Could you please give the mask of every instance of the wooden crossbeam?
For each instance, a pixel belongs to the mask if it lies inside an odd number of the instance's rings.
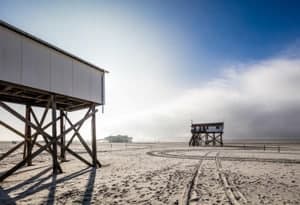
[[[44,130],[48,127],[42,127],[43,124],[48,112],[50,105],[50,104],[49,102],[46,108],[43,113],[41,120],[39,122],[32,108],[30,108],[30,110],[35,122],[39,128],[40,127],[43,131]],[[38,133],[37,133],[33,135],[33,140],[34,144],[33,142],[32,147],[33,149],[33,146],[37,139],[38,135]],[[44,135],[43,138],[46,144],[48,143],[48,141],[46,137]],[[49,152],[52,152],[51,147],[49,147]],[[53,124],[54,123],[52,123],[51,122],[49,126]],[[58,120],[55,120],[55,124],[56,122]]]
[[[223,146],[223,142],[222,137],[223,132],[192,132],[192,136],[189,142],[189,146],[198,146],[203,144],[204,142],[204,145],[208,145],[212,144],[214,147],[217,143],[219,144],[222,146]]]
[[[82,137],[78,130],[76,129],[74,127],[73,124],[68,117],[68,116],[63,114],[65,118],[70,125],[72,127],[75,129],[73,129],[79,140],[84,147],[91,157],[93,160],[93,155],[91,150],[85,141]],[[99,167],[102,165],[100,163],[97,159],[97,162],[96,162]]]
[[[26,140],[28,140],[26,136],[14,128],[5,123],[4,123],[1,119],[0,124],[13,132]],[[43,127],[42,126],[42,130],[45,130],[46,129],[54,123],[52,122],[49,123]],[[33,134],[32,137],[34,138],[40,133],[38,132],[37,132]],[[34,145],[35,144],[40,147],[41,147],[43,146],[38,143],[34,141]],[[42,120],[43,122],[46,116],[45,111],[42,118]],[[33,114],[34,118],[36,117]],[[58,119],[55,120],[55,121],[56,122]],[[48,149],[47,151],[49,152]]]
[[[83,118],[72,126],[67,129],[62,133],[61,134],[58,138],[60,138],[65,134],[66,134],[76,127],[77,126],[81,126],[84,122],[98,111],[99,110],[95,110],[90,113],[87,113]],[[67,151],[75,157],[89,166],[91,166],[93,165],[79,155],[67,147],[65,147],[66,151]],[[58,145],[61,146],[61,143],[58,142]]]
[[[24,157],[24,159],[0,176],[0,181],[2,181],[37,156],[42,152],[46,150],[52,154],[53,162],[53,173],[62,172],[61,168],[57,160],[57,145],[65,149],[69,153],[81,161],[89,166],[101,166],[100,162],[97,160],[96,149],[96,143],[95,120],[95,115],[98,110],[95,109],[95,105],[91,105],[87,112],[82,119],[73,124],[68,117],[67,119],[70,125],[69,129],[61,129],[60,135],[57,134],[56,121],[63,118],[62,111],[59,117],[56,116],[56,103],[55,96],[52,96],[52,100],[48,100],[48,104],[40,120],[39,121],[31,106],[28,106],[29,114],[32,114],[35,124],[32,122],[28,116],[25,118],[20,114],[2,101],[0,101],[0,106],[8,112],[20,120],[24,122],[27,127],[27,129],[31,128],[35,130],[35,134],[27,133],[23,134],[14,128],[1,121],[0,120],[0,124],[12,131],[18,135],[25,139],[25,140],[14,147],[5,154],[1,156],[0,161],[23,145],[27,141],[32,140],[27,148],[27,156]],[[66,147],[63,142],[59,140],[72,130],[74,130],[74,135],[77,136],[93,160],[92,164],[72,150],[68,148],[69,144]],[[92,151],[89,147],[80,134],[79,130],[85,121],[92,116]],[[46,125],[43,125],[49,109],[52,105],[52,121]],[[44,138],[46,145],[41,145],[36,142],[38,135],[40,135]],[[52,136],[45,131],[49,126],[52,126]],[[32,153],[32,149],[34,144],[41,147]]]
[[[0,157],[0,161],[7,157],[8,156],[23,145],[25,143],[23,140],[22,142],[18,144],[5,153]]]
[[[73,141],[74,137],[75,139],[76,133],[77,132],[75,132],[70,139],[67,145],[66,144],[66,148],[70,148],[69,147]],[[84,118],[90,113],[91,109],[91,107],[90,107],[84,116]],[[83,123],[79,125],[77,129],[75,125],[74,128],[74,129],[78,131],[81,127],[83,124]]]
[[[0,124],[6,128],[10,130],[16,134],[20,136],[25,139],[27,138],[23,135],[25,134],[23,134],[14,128],[5,123],[1,120],[0,119]]]
[[[40,134],[49,137],[47,138],[51,138],[51,137],[48,133],[44,132],[41,128],[35,125],[31,122],[27,120],[21,115],[17,112],[4,103],[0,101],[0,106],[9,112],[22,121],[26,123],[28,123],[29,126],[33,128]]]
[[[37,117],[34,112],[32,108],[30,110],[33,117],[37,126],[44,130],[46,130],[42,128],[42,124],[43,124],[46,117],[51,104],[51,101],[49,100],[48,104],[45,110],[44,111],[44,112],[40,121],[37,118]],[[60,174],[61,172],[62,174],[62,169],[60,165],[60,164],[57,163],[55,166],[55,170],[58,170]],[[42,136],[46,144],[50,143],[49,142],[47,138],[48,137]],[[53,150],[50,145],[49,148],[49,152],[52,156],[53,153]],[[56,125],[57,117],[56,119],[52,121],[51,126]],[[36,140],[38,136],[38,135],[39,134],[35,135],[34,140],[35,142]]]
[[[12,174],[20,168],[26,164],[27,158],[27,157],[18,163],[13,167],[0,176],[0,182]],[[48,148],[52,143],[53,138],[52,140],[50,137],[51,141],[49,143],[43,146],[32,154],[31,156],[33,160],[36,156],[37,156],[42,152]],[[71,150],[67,149],[68,152],[83,162],[90,166],[92,166],[92,165],[81,157]],[[86,116],[82,119],[73,125],[76,126],[82,123],[98,111],[96,109],[95,111]],[[72,130],[71,126],[70,128],[67,129],[56,138],[59,139],[60,139],[61,136],[66,134]],[[0,105],[6,109],[10,107],[6,105],[6,104],[0,101]],[[16,114],[18,116],[19,114],[15,112],[11,112],[12,114]],[[12,108],[8,109],[9,110]],[[34,124],[33,126],[35,127]]]
[[[23,134],[14,128],[10,126],[2,121],[0,121],[0,123],[1,125],[9,130],[10,130],[21,137],[26,140],[27,139],[24,134]],[[35,142],[36,145],[40,147],[42,147],[42,145],[37,142]]]
[[[89,166],[92,166],[92,164],[78,154],[72,150],[68,148],[65,147],[65,150],[69,153],[75,157]],[[57,142],[57,145],[61,146],[63,145],[59,142]]]

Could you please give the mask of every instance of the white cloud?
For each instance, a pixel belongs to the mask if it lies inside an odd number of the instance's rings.
[[[158,138],[162,140],[188,140],[190,135],[189,131],[190,119],[198,122],[215,121],[225,121],[225,138],[300,138],[300,95],[297,94],[300,87],[300,60],[296,59],[278,58],[255,63],[248,65],[240,65],[237,67],[232,67],[224,72],[222,77],[210,81],[205,85],[200,87],[182,90],[175,81],[173,85],[175,90],[180,92],[173,92],[169,101],[165,99],[160,103],[156,103],[147,108],[132,110],[132,113],[122,116],[109,112],[104,115],[101,127],[101,130],[106,134],[126,133],[132,136],[137,140],[153,140]],[[147,93],[136,96],[136,98],[143,98],[144,95],[151,94],[146,98],[152,98],[155,103],[159,101],[161,92],[157,90],[157,92],[152,93]],[[133,97],[132,101],[133,105],[135,101]],[[159,82],[162,86],[164,82]]]

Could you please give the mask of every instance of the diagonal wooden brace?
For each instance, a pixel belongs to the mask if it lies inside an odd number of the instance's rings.
[[[27,161],[27,157],[21,161],[13,167],[0,176],[0,182],[7,178],[7,177],[11,175],[20,168],[25,165]],[[47,144],[43,146],[39,149],[33,153],[32,152],[31,158],[33,159],[46,149],[51,146],[52,142],[53,139],[49,138],[51,141]],[[79,156],[74,152],[67,149],[68,152],[83,162],[90,166],[91,166],[91,164]],[[82,123],[90,117],[97,111],[95,111],[86,116],[82,119],[73,125],[76,126],[77,126]],[[59,139],[65,134],[69,133],[73,128],[72,129],[71,127],[67,129],[57,137]],[[0,106],[5,107],[5,110],[7,107],[9,111],[12,108],[10,108],[5,104],[2,102],[0,102]],[[10,112],[19,118],[20,120],[20,118],[19,114],[15,112]],[[43,130],[40,134],[44,134]],[[50,136],[47,134],[46,132],[46,136]],[[37,126],[32,125],[35,127]],[[21,118],[22,120],[22,115]]]
[[[73,127],[73,129],[75,133],[79,139],[81,143],[85,148],[87,152],[88,152],[92,159],[93,159],[93,155],[91,150],[80,134],[78,131],[80,128],[78,129],[75,128],[73,124],[70,120],[67,115],[64,114],[65,119],[67,120],[71,127]],[[100,168],[101,166],[101,165],[99,161],[97,159],[97,162],[95,163],[97,163]]]

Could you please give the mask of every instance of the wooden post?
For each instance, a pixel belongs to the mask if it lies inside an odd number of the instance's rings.
[[[45,145],[41,145],[35,141],[31,141],[40,147],[40,148],[35,151],[31,154],[31,159],[33,159],[43,152],[43,151],[47,150],[51,153],[53,160],[53,174],[62,173],[62,170],[57,160],[57,145],[61,146],[60,138],[68,133],[76,127],[81,127],[84,122],[89,118],[93,116],[97,110],[93,109],[95,111],[90,113],[90,109],[82,119],[75,123],[70,127],[64,130],[64,132],[57,136],[56,123],[60,118],[56,118],[56,104],[55,97],[51,96],[49,103],[52,109],[52,120],[53,121],[42,127],[42,121],[36,125],[29,121],[22,115],[0,100],[0,107],[2,108],[14,116],[22,121],[26,124],[27,123],[31,128],[37,130],[32,136],[38,135],[39,134],[45,137],[47,141]],[[0,182],[1,182],[26,164],[28,160],[28,155],[24,159],[5,172],[0,174]],[[75,152],[65,146],[65,150],[81,161],[89,166],[94,166]],[[25,139],[25,135],[2,121],[0,121],[0,125],[1,125],[15,133]],[[17,149],[21,146],[27,142],[25,141],[16,146],[0,157],[0,161],[6,157]],[[45,130],[52,125],[52,136],[48,134]],[[34,119],[34,112],[30,111]],[[52,145],[53,149],[49,149]],[[99,163],[99,168],[102,165]]]
[[[52,141],[53,139],[52,147],[52,151],[53,169],[53,174],[57,174],[58,169],[57,152],[57,128],[55,119],[56,119],[56,101],[55,96],[52,95],[51,97],[52,111],[52,121],[55,122],[55,123],[52,124]]]
[[[31,156],[32,152],[32,144],[31,146],[32,141],[31,132],[31,128],[28,123],[31,119],[30,114],[30,105],[26,105],[26,110],[25,117],[28,122],[25,123],[25,134],[26,144],[25,142],[26,149],[27,165],[30,166],[32,165],[32,160]]]
[[[24,139],[24,144],[23,148],[24,146],[23,153],[23,159],[25,159],[27,155],[27,141],[25,137]],[[25,126],[26,128],[26,125]]]
[[[221,145],[223,148],[223,136],[222,138],[223,133],[221,133],[220,136]]]
[[[96,115],[95,108],[96,110],[94,103],[92,106],[92,111],[93,113],[91,121],[92,137],[92,150],[93,166],[97,168],[97,153],[96,136]]]
[[[64,161],[62,162],[66,161],[65,148],[66,143],[64,142],[66,142],[65,139],[65,135],[63,133],[65,129],[64,120],[64,111],[62,110],[60,110],[60,132],[62,136],[61,139],[61,154],[60,152],[61,161]]]

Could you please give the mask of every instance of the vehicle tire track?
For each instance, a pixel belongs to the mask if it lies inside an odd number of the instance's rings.
[[[199,163],[198,164],[195,169],[193,176],[191,180],[187,185],[184,191],[183,196],[181,201],[181,205],[188,205],[190,204],[191,196],[192,192],[194,188],[194,184],[198,184],[197,181],[201,172],[203,159],[200,159]],[[202,156],[207,156],[210,152],[207,153]]]
[[[171,150],[153,151],[147,152],[148,155],[157,157],[174,158],[184,159],[199,160],[199,158],[203,160],[215,160],[215,157],[213,156],[203,156],[191,155],[185,156],[187,155],[174,154],[170,154],[170,152],[174,152],[191,151],[191,150],[184,150],[180,149],[182,150]],[[223,161],[241,161],[258,162],[262,162],[279,163],[283,163],[300,164],[300,160],[296,159],[292,159],[272,158],[267,158],[247,157],[228,157],[224,156],[219,158]],[[196,151],[197,150],[192,150],[194,151]]]
[[[223,185],[225,193],[228,199],[232,205],[248,204],[246,199],[236,186],[233,183],[229,184],[229,182],[222,167],[221,161],[219,157],[219,152],[218,152],[215,157],[215,161],[218,173]]]

